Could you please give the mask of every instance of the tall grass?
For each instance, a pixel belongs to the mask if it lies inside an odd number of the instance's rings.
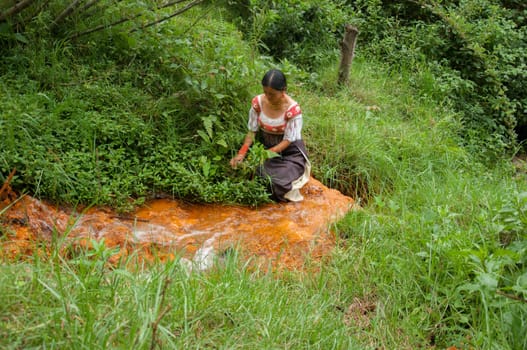
[[[463,146],[457,134],[459,123],[456,114],[445,105],[425,93],[433,90],[432,82],[424,78],[415,86],[420,77],[402,72],[395,74],[359,59],[355,64],[350,87],[344,90],[335,89],[326,77],[324,93],[304,94],[309,148],[315,164],[315,176],[360,200],[365,209],[350,214],[339,223],[338,230],[345,248],[338,255],[338,271],[351,271],[357,279],[350,288],[364,298],[377,300],[377,311],[372,317],[370,339],[379,339],[382,348],[401,347],[405,340],[414,346],[474,346],[478,348],[491,348],[497,345],[517,350],[526,346],[519,333],[525,329],[526,309],[520,301],[512,302],[496,295],[498,289],[509,290],[515,279],[525,273],[523,258],[515,252],[525,252],[525,238],[518,240],[519,249],[501,245],[499,238],[503,223],[497,216],[507,200],[518,196],[524,189],[522,177],[519,182],[514,180],[514,169],[507,159],[491,167],[481,164]],[[517,329],[508,325],[510,316],[522,325]],[[321,76],[335,77],[335,71],[330,69]],[[401,329],[405,329],[406,338],[397,339]],[[521,210],[505,220],[522,215]],[[517,292],[525,287],[514,287]],[[493,269],[489,264],[500,266]]]
[[[303,279],[301,275],[278,276],[248,269],[233,255],[223,261],[222,268],[204,274],[190,273],[177,261],[140,268],[132,272],[123,265],[112,268],[105,267],[105,259],[113,252],[98,248],[93,252],[85,252],[68,261],[56,255],[49,260],[36,260],[1,266],[2,314],[1,341],[2,348],[9,349],[41,347],[50,348],[130,349],[175,348],[321,348],[351,348],[355,342],[341,325],[342,316],[331,289],[324,288],[330,281],[323,275]]]
[[[448,169],[466,164],[468,155],[460,146],[456,134],[459,123],[454,112],[411,86],[409,80],[412,76],[408,73],[395,74],[377,65],[367,64],[361,60],[355,60],[349,86],[343,89],[337,89],[334,83],[336,74],[334,66],[321,73],[321,79],[327,82],[322,89],[324,94],[308,92],[302,94],[306,112],[306,136],[311,155],[318,166],[314,174],[332,186],[363,201],[370,201],[378,194],[390,193],[394,190],[395,182],[429,172],[442,172]]]

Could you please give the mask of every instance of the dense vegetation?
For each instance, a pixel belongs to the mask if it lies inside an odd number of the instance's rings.
[[[526,165],[522,159],[527,107],[527,7],[523,1],[389,1],[375,0],[316,2],[309,0],[273,1],[254,0],[206,2],[176,1],[161,7],[157,2],[101,2],[29,1],[24,9],[9,0],[0,3],[0,183],[15,168],[14,189],[61,203],[108,205],[124,210],[159,192],[192,201],[257,205],[267,200],[263,185],[251,180],[254,165],[267,155],[256,146],[247,167],[234,172],[227,164],[243,138],[249,98],[260,91],[259,80],[266,69],[277,66],[290,77],[290,93],[301,102],[305,115],[304,133],[314,166],[314,177],[358,199],[365,209],[351,213],[335,227],[340,243],[332,259],[314,275],[291,273],[279,276],[250,270],[233,254],[222,268],[206,274],[186,275],[177,261],[135,272],[119,267],[108,269],[104,261],[113,253],[101,244],[68,260],[55,251],[50,259],[1,263],[0,344],[7,348],[147,348],[164,347],[277,348],[438,348],[527,349],[527,218]],[[353,23],[361,31],[348,87],[336,85],[338,46],[344,23]],[[372,305],[356,317],[357,300]],[[10,239],[7,230],[1,228],[2,239]]]

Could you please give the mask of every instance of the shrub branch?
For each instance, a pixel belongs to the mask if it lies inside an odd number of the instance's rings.
[[[6,11],[0,14],[0,22],[3,21],[7,20],[7,18],[11,17],[19,13],[31,5],[36,1],[34,0],[24,0],[14,4],[11,8],[7,9]]]
[[[51,27],[52,30],[56,28],[59,23],[61,22],[75,11],[75,10],[79,5],[79,3],[83,0],[74,0],[71,4],[64,9],[55,19],[52,24]]]
[[[192,2],[183,7],[183,8],[179,9],[170,15],[162,18],[153,22],[147,24],[138,28],[132,30],[131,32],[136,31],[140,29],[144,29],[149,27],[155,25],[172,18],[185,12],[191,8],[200,4],[205,0],[196,0]],[[175,1],[169,6],[171,6],[178,3],[182,1],[180,1]],[[165,5],[163,8],[168,6],[169,5]]]
[[[112,23],[100,25],[82,32],[77,33],[69,37],[70,41],[86,35],[99,31],[103,30],[108,29],[121,24],[135,19],[141,16],[138,14],[133,16],[125,17]],[[151,26],[155,25],[172,18],[185,12],[191,8],[200,4],[204,2],[204,0],[194,0],[183,7],[179,9],[170,15],[162,18],[153,22],[149,23],[138,28],[132,29],[131,32],[147,28]],[[167,8],[181,3],[187,0],[174,0],[157,8],[160,9]]]
[[[527,299],[525,299],[516,295],[506,293],[502,291],[498,290],[496,293],[499,295],[503,296],[512,300],[518,301],[520,302],[527,303]]]

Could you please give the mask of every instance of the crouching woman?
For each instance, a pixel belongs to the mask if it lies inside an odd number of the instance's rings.
[[[269,179],[271,198],[276,201],[299,201],[304,200],[299,190],[309,181],[311,167],[301,134],[302,126],[302,112],[299,104],[287,94],[287,88],[286,77],[280,70],[272,69],[265,74],[262,80],[263,93],[254,97],[249,111],[248,132],[241,147],[236,156],[231,159],[230,164],[234,168],[243,161],[254,140],[260,141],[266,149],[278,154],[278,156],[265,160],[264,164],[258,169],[258,175],[265,179]]]

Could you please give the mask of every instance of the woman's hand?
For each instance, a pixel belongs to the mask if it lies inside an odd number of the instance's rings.
[[[242,163],[245,157],[246,156],[242,154],[238,154],[230,160],[230,164],[232,168],[236,168],[238,164]]]
[[[246,134],[243,145],[241,147],[236,156],[231,159],[230,162],[231,167],[236,168],[238,164],[242,163],[254,139],[255,133],[251,131],[250,131]]]

